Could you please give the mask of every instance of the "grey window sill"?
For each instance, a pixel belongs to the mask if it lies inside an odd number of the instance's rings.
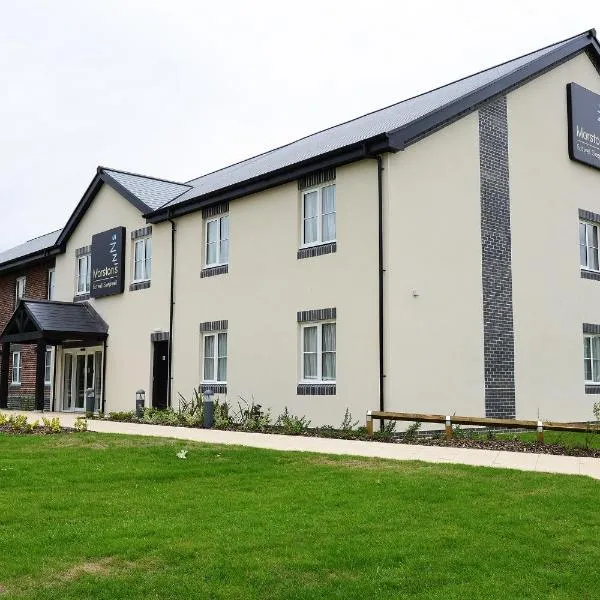
[[[147,289],[151,287],[151,281],[149,280],[145,281],[134,282],[129,285],[129,291],[134,291],[138,290]]]
[[[220,265],[212,267],[208,267],[201,270],[201,278],[211,277],[217,275],[228,274],[228,264]]]

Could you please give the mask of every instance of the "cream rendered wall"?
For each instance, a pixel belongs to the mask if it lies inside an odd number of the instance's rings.
[[[276,417],[287,406],[292,413],[307,416],[314,424],[340,425],[346,406],[362,423],[367,409],[378,408],[377,230],[377,169],[375,160],[367,160],[337,169],[336,188],[337,210],[337,253],[297,260],[300,234],[300,194],[295,182],[230,202],[230,257],[228,274],[201,278],[204,232],[201,212],[177,219],[176,280],[173,353],[174,403],[178,392],[188,397],[200,381],[201,353],[199,323],[228,319],[228,401],[236,406],[239,395],[268,407]],[[296,311],[331,307],[337,308],[337,396],[304,396],[295,394],[299,376],[299,330]]]
[[[483,337],[478,116],[473,113],[389,157],[386,169],[385,238],[386,269],[385,286],[386,410],[484,416],[484,386]]]
[[[151,374],[152,347],[150,336],[154,329],[169,330],[169,301],[171,237],[169,222],[153,225],[152,238],[153,250],[151,288],[129,292],[132,269],[132,252],[131,231],[148,225],[139,210],[108,185],[104,184],[68,241],[66,252],[56,258],[56,300],[72,301],[75,293],[76,249],[91,244],[92,235],[119,226],[126,227],[125,262],[125,293],[89,301],[110,327],[107,343],[105,394],[106,398],[106,411],[131,410],[135,408],[135,391],[141,388],[146,390],[146,405],[151,404]],[[59,356],[57,406],[61,406],[62,352]]]
[[[563,420],[592,420],[592,405],[598,396],[584,394],[582,322],[600,323],[600,282],[580,279],[578,229],[578,208],[600,212],[600,171],[572,161],[568,158],[566,84],[573,81],[600,94],[600,76],[586,56],[582,54],[508,95],[508,107],[514,321],[515,328],[516,396],[518,417]]]

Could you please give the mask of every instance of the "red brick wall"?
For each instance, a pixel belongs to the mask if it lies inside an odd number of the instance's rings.
[[[24,298],[37,299],[46,299],[48,287],[48,270],[54,266],[54,258],[45,262],[0,276],[0,331],[3,330],[15,310],[15,290],[17,277],[26,276],[26,282]],[[36,352],[35,345],[20,345],[22,366],[21,375],[21,386],[12,386],[12,352],[19,349],[19,345],[12,345],[9,363],[9,407],[20,408],[24,399],[33,398],[35,393]],[[46,388],[47,404],[50,390]]]

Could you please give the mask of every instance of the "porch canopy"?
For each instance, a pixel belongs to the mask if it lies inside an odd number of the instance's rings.
[[[0,361],[0,408],[6,408],[8,400],[8,379],[10,343],[36,344],[37,348],[35,403],[37,410],[43,410],[44,402],[44,379],[46,347],[70,343],[86,345],[104,342],[108,335],[108,326],[88,302],[77,303],[40,300],[21,300],[0,336],[0,341],[2,352]]]

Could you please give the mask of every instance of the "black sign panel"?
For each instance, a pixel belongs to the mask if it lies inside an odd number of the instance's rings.
[[[569,125],[569,155],[571,159],[600,169],[600,95],[590,91],[575,83],[569,83],[567,87],[568,117]]]
[[[91,285],[90,296],[96,298],[123,293],[124,289],[125,257],[125,227],[118,227],[92,236],[91,265]]]

